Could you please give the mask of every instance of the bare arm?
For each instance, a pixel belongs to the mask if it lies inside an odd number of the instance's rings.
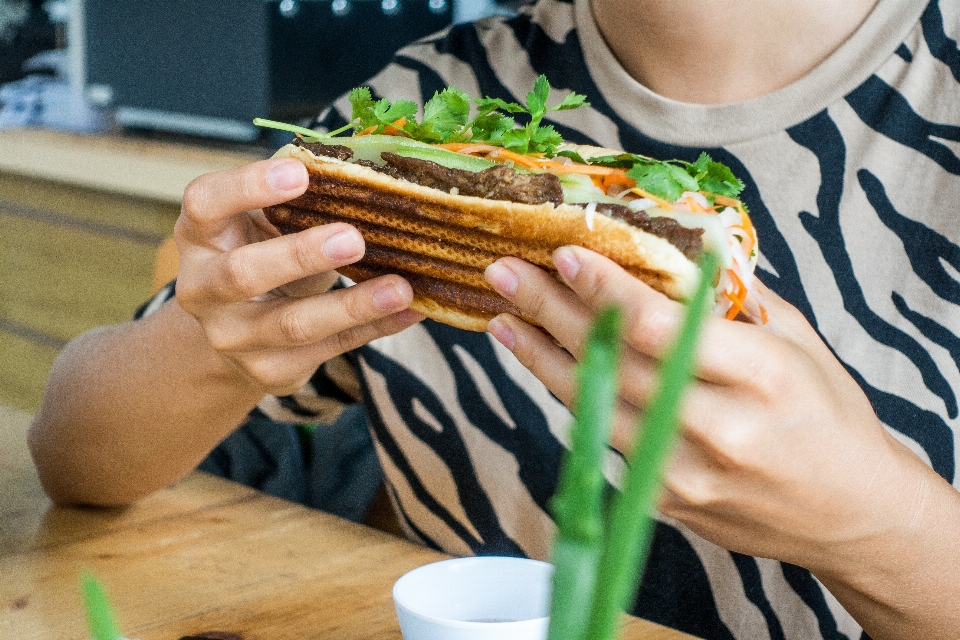
[[[811,570],[874,639],[957,638],[960,627],[960,548],[960,493],[884,430],[863,392],[797,310],[770,292],[764,295],[771,321],[763,327],[713,318],[708,321],[698,359],[697,379],[682,410],[682,434],[664,480],[665,490],[658,509],[712,542],[736,552],[782,560]],[[488,329],[560,398],[569,403],[574,389],[573,367],[594,312],[607,304],[618,303],[628,316],[620,415],[613,443],[620,450],[630,449],[636,412],[653,394],[656,360],[666,351],[682,315],[681,306],[636,280],[607,259],[581,248],[562,248],[553,257],[569,288],[563,287],[543,271],[514,258],[502,259],[486,272],[491,285],[544,326],[565,348],[558,348],[546,334],[511,316],[498,316]]]
[[[71,342],[55,363],[42,406],[28,434],[31,450],[46,492],[57,502],[108,505],[124,504],[178,480],[195,467],[222,438],[239,425],[252,407],[266,394],[288,394],[302,387],[320,363],[380,336],[394,333],[421,319],[406,309],[413,297],[408,283],[396,276],[386,276],[344,290],[330,291],[337,267],[359,260],[364,250],[362,236],[347,224],[332,224],[281,237],[255,209],[291,199],[306,190],[307,176],[303,164],[288,160],[270,160],[199,178],[188,187],[175,232],[181,263],[176,297],[147,319],[92,331]]]
[[[45,489],[56,502],[66,503],[123,504],[176,481],[196,465],[224,437],[235,428],[263,395],[263,390],[211,349],[197,321],[184,312],[174,299],[146,319],[91,331],[68,344],[53,367],[44,401],[30,432],[30,444]]]

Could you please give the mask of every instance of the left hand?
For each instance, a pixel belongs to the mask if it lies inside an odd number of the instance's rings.
[[[665,475],[659,510],[721,547],[751,555],[776,558],[839,578],[865,572],[867,562],[880,562],[919,543],[922,533],[915,530],[933,487],[955,491],[882,427],[867,398],[800,313],[769,290],[763,290],[770,321],[762,326],[709,317],[703,330],[695,376],[681,412],[682,433]],[[568,289],[543,271],[514,257],[501,259],[487,270],[487,281],[550,334],[507,314],[496,317],[488,330],[570,407],[575,387],[573,367],[582,350],[590,322],[599,309],[614,302],[622,307],[627,321],[619,409],[611,445],[622,451],[630,448],[638,413],[654,394],[657,362],[667,351],[683,317],[683,307],[633,277],[606,258],[582,248],[562,247],[553,256]]]

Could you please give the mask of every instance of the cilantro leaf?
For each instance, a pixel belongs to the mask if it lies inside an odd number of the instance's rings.
[[[531,123],[538,124],[547,111],[546,104],[549,97],[550,89],[549,83],[544,75],[540,75],[535,82],[533,89],[527,96],[527,111],[531,114]]]
[[[449,87],[435,94],[424,106],[424,115],[422,124],[428,124],[444,134],[448,134],[462,128],[467,122],[470,110],[470,98],[463,92],[453,87]]]
[[[569,158],[575,162],[579,164],[591,164],[578,153],[574,151],[570,150],[564,150],[557,153],[556,155]]]
[[[568,110],[582,107],[590,105],[586,101],[586,96],[581,94],[571,93],[566,96],[560,104],[550,109],[552,111]]]
[[[545,154],[552,157],[556,149],[563,141],[561,136],[552,125],[538,126],[530,136],[530,151]]]
[[[374,106],[373,113],[377,121],[375,124],[382,125],[392,124],[401,118],[405,118],[416,114],[418,110],[418,105],[411,101],[404,100],[390,101],[386,99],[381,99]]]
[[[696,178],[700,185],[701,189],[715,194],[733,198],[737,197],[744,187],[743,182],[734,176],[733,172],[724,164],[713,161],[709,155],[704,152],[692,166],[696,172]]]
[[[647,163],[655,162],[652,158],[628,153],[604,156],[595,156],[589,160],[589,164],[618,168],[629,168],[638,163],[642,164]]]
[[[372,98],[370,89],[366,87],[360,87],[352,90],[348,93],[348,98],[352,108],[351,120],[354,121],[360,120],[365,113],[372,109],[375,103]]]
[[[514,118],[496,112],[479,115],[472,121],[467,131],[471,136],[464,141],[481,141],[491,143],[502,143],[504,135],[507,132],[514,129],[515,123]]]
[[[529,135],[525,128],[516,128],[505,132],[503,135],[503,146],[507,149],[517,153],[526,154],[529,150]]]
[[[479,109],[490,111],[494,109],[500,109],[510,113],[528,113],[528,109],[520,104],[513,102],[507,102],[499,98],[486,97],[473,100]]]
[[[421,123],[417,123],[414,117],[415,113],[405,116],[405,120],[401,128],[406,134],[419,141],[436,144],[446,142],[453,136],[463,129],[469,115],[470,105],[469,96],[452,86],[435,94],[424,106],[424,115]]]
[[[684,191],[697,191],[699,186],[697,182],[684,168],[668,162],[654,162],[638,163],[627,171],[627,176],[636,181],[638,187],[670,202],[674,202],[679,199]]]

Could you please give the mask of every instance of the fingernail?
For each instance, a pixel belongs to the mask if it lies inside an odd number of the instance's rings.
[[[553,257],[554,263],[562,277],[568,282],[572,282],[576,277],[580,269],[581,264],[575,252],[568,248],[563,247],[556,250]]]
[[[497,318],[493,318],[488,324],[487,331],[499,342],[508,349],[512,351],[515,345],[516,339],[515,335],[511,327],[505,322]]]
[[[306,175],[306,170],[304,166],[301,162],[294,160],[289,160],[273,165],[268,171],[267,178],[268,184],[274,189],[278,191],[289,191],[301,187],[304,182]]]
[[[515,295],[519,286],[519,279],[516,273],[507,267],[498,262],[494,262],[485,270],[485,278],[497,292],[504,296],[509,298]]]
[[[393,283],[382,287],[373,293],[373,299],[375,306],[382,311],[388,311],[405,305],[406,301],[398,288]]]
[[[363,245],[358,235],[351,231],[342,231],[328,238],[323,244],[322,249],[326,258],[332,261],[341,261],[361,257],[363,250]]]

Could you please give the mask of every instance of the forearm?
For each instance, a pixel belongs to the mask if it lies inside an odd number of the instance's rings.
[[[960,636],[960,582],[955,577],[960,574],[960,494],[910,453],[904,450],[906,468],[903,473],[891,474],[891,480],[905,485],[913,496],[902,522],[893,528],[892,535],[883,535],[843,550],[841,556],[829,570],[813,571],[874,640],[951,639]]]
[[[43,404],[30,430],[29,443],[42,482],[50,497],[58,502],[114,505],[127,503],[178,480],[195,467],[222,438],[239,425],[264,392],[209,347],[197,322],[172,301],[148,318],[87,333],[73,341],[58,358],[51,373]]]

